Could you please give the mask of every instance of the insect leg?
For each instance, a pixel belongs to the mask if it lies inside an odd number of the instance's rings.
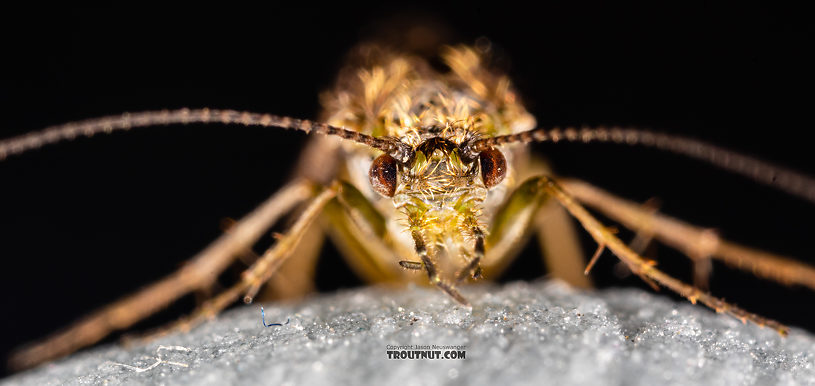
[[[578,200],[634,230],[649,228],[656,238],[664,243],[681,251],[695,260],[704,263],[704,259],[713,258],[720,260],[729,265],[784,284],[800,284],[815,290],[815,268],[786,257],[747,247],[721,239],[713,231],[694,226],[668,216],[644,211],[635,203],[622,199],[582,181],[570,179],[563,181],[566,190]]]
[[[403,260],[398,263],[403,267],[403,268],[413,270],[420,270],[424,269],[424,265],[422,262],[418,262]]]
[[[28,368],[49,360],[66,355],[79,349],[95,343],[114,331],[126,328],[154,313],[185,294],[196,289],[208,287],[236,256],[244,251],[284,214],[311,194],[309,184],[304,181],[296,181],[285,187],[243,218],[227,233],[223,235],[192,259],[179,270],[163,279],[88,316],[57,334],[22,349],[12,356],[9,361],[9,366],[16,369]]]
[[[525,244],[522,240],[527,234],[532,224],[536,227],[547,267],[551,274],[577,287],[586,288],[591,287],[591,281],[583,274],[584,262],[571,219],[557,203],[547,203],[547,196],[537,185],[533,178],[521,184],[510,196],[502,208],[495,214],[486,243],[488,248],[484,268],[489,276],[493,276],[503,270],[512,257],[516,255],[520,247]]]
[[[287,260],[264,287],[257,298],[265,301],[300,298],[316,289],[315,283],[316,269],[325,238],[325,232],[321,224],[315,222],[308,229],[293,254],[297,258]],[[311,136],[301,153],[294,168],[293,175],[323,186],[327,186],[336,179],[337,171],[337,165],[341,165],[339,151],[341,147],[339,142],[334,138],[322,136]],[[302,207],[288,215],[286,223],[287,227],[291,225],[302,211]]]
[[[539,210],[535,220],[535,225],[539,242],[544,258],[547,270],[550,275],[565,281],[574,287],[583,288],[589,288],[593,286],[590,277],[583,272],[586,265],[585,257],[581,248],[575,224],[567,212],[555,202],[549,201]]]
[[[485,255],[485,235],[479,226],[475,226],[472,231],[475,238],[475,244],[474,251],[475,255],[462,270],[459,271],[456,276],[456,282],[458,283],[471,276],[474,279],[479,279],[482,275],[482,270],[480,265]]]
[[[298,299],[316,290],[315,283],[316,268],[325,237],[323,230],[318,223],[313,223],[304,233],[302,240],[291,254],[298,258],[287,260],[270,279],[256,297],[265,301]]]
[[[324,240],[324,234],[321,228],[316,224],[312,224],[303,237],[297,248],[292,254],[299,258],[288,260],[262,289],[258,297],[264,301],[283,300],[288,300],[300,298],[315,290],[314,280],[316,265]],[[196,292],[196,305],[200,305],[220,291],[216,282],[213,287],[206,290]],[[242,254],[238,256],[245,267],[249,267],[261,257],[248,247]],[[288,217],[294,221],[302,210],[293,210]]]
[[[402,252],[387,228],[385,218],[375,206],[352,184],[342,181],[340,185],[340,191],[336,199],[331,201],[325,208],[326,232],[330,234],[333,242],[342,253],[352,270],[367,282],[391,282],[409,280],[416,275],[407,275],[394,264],[395,261],[401,261],[413,256],[413,250]],[[423,269],[420,262],[408,262],[412,264],[419,264],[419,269]]]
[[[604,226],[570,195],[563,190],[556,182],[544,176],[533,178],[541,189],[559,201],[580,223],[594,239],[597,243],[603,245],[610,250],[635,273],[647,281],[652,281],[673,291],[695,303],[698,301],[719,312],[727,313],[739,319],[744,323],[749,321],[761,326],[766,326],[776,330],[779,334],[786,335],[789,328],[777,322],[746,311],[724,301],[670,276],[656,268],[654,264],[638,255]]]
[[[517,254],[524,239],[528,234],[529,226],[540,206],[545,200],[545,196],[536,186],[535,182],[525,181],[508,198],[501,209],[494,216],[486,242],[488,250],[484,268],[490,277],[496,276],[508,265],[510,258]]]
[[[277,242],[262,255],[260,259],[244,272],[239,282],[202,305],[190,316],[179,321],[169,328],[161,330],[157,335],[176,330],[186,331],[205,320],[213,317],[244,294],[244,302],[250,303],[262,284],[267,282],[278,269],[294,251],[311,224],[330,200],[337,194],[338,184],[332,184],[332,186],[321,191],[308,205],[297,220],[286,234],[279,238]]]
[[[456,290],[453,284],[448,282],[441,277],[435,264],[428,254],[425,242],[420,230],[418,229],[412,229],[411,233],[415,243],[416,252],[421,259],[429,278],[430,282],[438,287],[454,299],[463,305],[469,306],[469,302]]]

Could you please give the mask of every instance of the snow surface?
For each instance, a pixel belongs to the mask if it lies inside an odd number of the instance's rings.
[[[186,334],[179,334],[128,349],[116,345],[97,348],[1,381],[3,385],[92,384],[241,385],[361,384],[398,385],[454,384],[481,385],[523,384],[588,385],[674,385],[815,384],[815,338],[804,330],[792,329],[789,338],[685,302],[676,303],[666,297],[633,289],[616,289],[593,292],[574,291],[558,281],[465,287],[463,292],[473,303],[472,310],[457,304],[437,289],[413,287],[402,291],[366,288],[311,298],[299,304],[265,304],[267,323],[291,321],[288,325],[265,327],[261,324],[260,305],[242,306]],[[388,359],[388,345],[464,346],[465,359]]]

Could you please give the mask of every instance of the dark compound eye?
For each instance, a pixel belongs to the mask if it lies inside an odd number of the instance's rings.
[[[369,171],[369,176],[372,187],[377,192],[387,197],[391,197],[394,195],[396,187],[397,162],[394,158],[387,154],[383,154],[374,160]]]
[[[506,160],[502,153],[499,150],[492,148],[480,152],[479,157],[482,177],[483,181],[487,188],[490,188],[500,183],[505,177],[507,170]]]

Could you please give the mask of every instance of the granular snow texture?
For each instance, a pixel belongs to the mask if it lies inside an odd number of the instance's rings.
[[[316,297],[295,305],[265,305],[267,322],[291,322],[282,326],[263,327],[259,305],[242,306],[186,334],[175,335],[128,349],[113,345],[97,348],[4,380],[3,384],[41,385],[76,384],[257,385],[355,385],[359,384],[398,385],[456,384],[469,385],[538,384],[573,385],[674,385],[815,384],[815,338],[795,328],[786,339],[778,334],[687,303],[676,303],[662,296],[633,289],[618,289],[581,293],[555,281],[467,287],[463,291],[473,303],[472,309],[461,306],[433,288],[411,288],[403,291],[369,288]],[[434,346],[452,346],[455,353],[463,351],[465,359],[389,359],[387,352],[410,346],[431,346],[429,351],[448,351]]]

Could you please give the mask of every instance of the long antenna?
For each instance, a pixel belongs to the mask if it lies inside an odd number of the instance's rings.
[[[544,142],[557,142],[561,141],[586,143],[595,142],[603,142],[650,147],[675,153],[706,162],[733,173],[744,176],[764,184],[815,203],[815,179],[797,172],[707,143],[695,139],[643,130],[623,128],[570,128],[561,129],[556,127],[551,129],[540,128],[518,133],[478,139],[465,147],[464,153],[472,157],[493,146],[515,143]]]
[[[150,126],[178,124],[205,123],[239,124],[249,126],[277,127],[340,137],[381,150],[401,162],[405,162],[410,158],[411,147],[397,139],[389,137],[374,137],[362,133],[312,121],[274,115],[230,110],[213,110],[205,108],[138,112],[92,119],[49,127],[43,130],[0,141],[0,159],[77,137]],[[514,143],[545,142],[604,142],[651,147],[679,154],[703,161],[815,203],[815,179],[794,171],[694,139],[644,130],[621,128],[569,128],[561,129],[556,127],[551,129],[539,128],[519,133],[479,139],[465,146],[463,153],[471,157],[490,147]]]
[[[251,126],[277,127],[327,135],[337,136],[381,150],[404,163],[410,156],[410,147],[394,138],[388,137],[378,138],[358,132],[317,122],[273,115],[231,110],[186,109],[150,111],[97,118],[48,127],[43,130],[0,141],[0,161],[10,156],[81,136],[89,137],[101,133],[107,133],[141,127],[176,124],[207,123],[237,124]]]

